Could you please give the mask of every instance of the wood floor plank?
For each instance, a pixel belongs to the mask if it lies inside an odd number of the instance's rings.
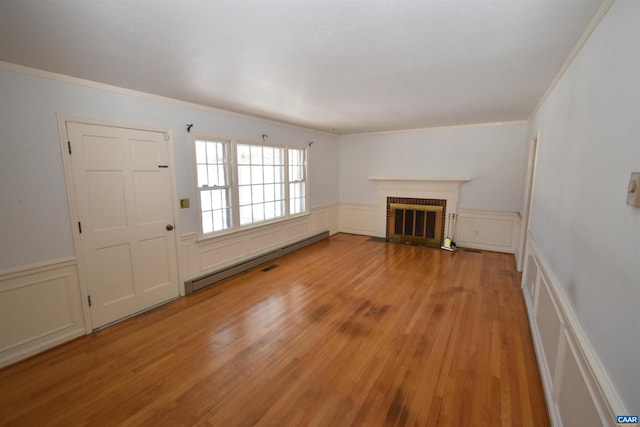
[[[549,426],[549,422],[513,255],[488,252],[448,252],[424,247],[378,242],[363,236],[340,234],[272,262],[278,267],[265,272],[259,268],[34,357],[0,371],[0,424],[21,426],[46,425],[92,425],[349,426]]]

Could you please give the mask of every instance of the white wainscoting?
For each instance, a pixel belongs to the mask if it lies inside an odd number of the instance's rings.
[[[55,346],[86,333],[80,294],[77,266],[75,258],[62,259],[0,272],[0,357],[0,368]]]
[[[481,211],[477,210],[465,210],[459,209],[456,229],[454,239],[458,246],[471,248],[509,253],[515,253],[517,249],[519,237],[521,220],[519,215],[515,212]]]
[[[329,231],[331,235],[337,233],[339,228],[339,209],[337,204],[312,208],[310,214],[229,234],[202,240],[196,232],[181,236],[180,261],[181,283],[200,276],[258,256],[314,235],[320,232]]]
[[[518,214],[514,212],[505,212],[466,210],[458,210],[458,220],[456,230],[455,239],[457,246],[511,253],[515,253],[517,247],[521,222]],[[379,235],[378,214],[378,206],[374,204],[348,203],[340,203],[340,232],[381,237],[385,235]]]
[[[572,427],[603,426],[615,425],[615,415],[627,413],[621,401],[583,331],[562,291],[556,278],[536,246],[533,237],[529,234],[525,255],[525,262],[522,281],[522,288],[527,308],[531,330],[552,424],[556,426]]]
[[[339,228],[340,232],[362,235],[375,236],[377,232],[377,226],[376,222],[377,214],[377,204],[347,203],[340,203],[339,208]],[[377,237],[384,237],[384,235]]]

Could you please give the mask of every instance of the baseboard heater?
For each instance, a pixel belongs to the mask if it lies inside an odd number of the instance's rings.
[[[214,284],[236,275],[252,269],[258,266],[317,242],[325,239],[329,237],[329,230],[290,244],[250,259],[245,260],[233,265],[207,274],[200,277],[189,280],[185,282],[185,294],[190,294],[196,291]]]

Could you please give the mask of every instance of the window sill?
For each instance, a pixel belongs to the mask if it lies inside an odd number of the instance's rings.
[[[307,210],[306,212],[301,213],[289,216],[289,217],[266,221],[233,229],[217,232],[205,234],[200,234],[196,241],[198,243],[204,243],[219,238],[234,237],[246,233],[260,229],[266,229],[275,228],[280,224],[309,216],[311,211]]]

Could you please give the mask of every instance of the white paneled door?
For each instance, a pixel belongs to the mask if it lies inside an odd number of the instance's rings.
[[[162,132],[67,122],[71,166],[78,219],[79,255],[88,290],[93,330],[97,328],[178,296],[179,292],[172,197],[169,164],[169,136]]]

